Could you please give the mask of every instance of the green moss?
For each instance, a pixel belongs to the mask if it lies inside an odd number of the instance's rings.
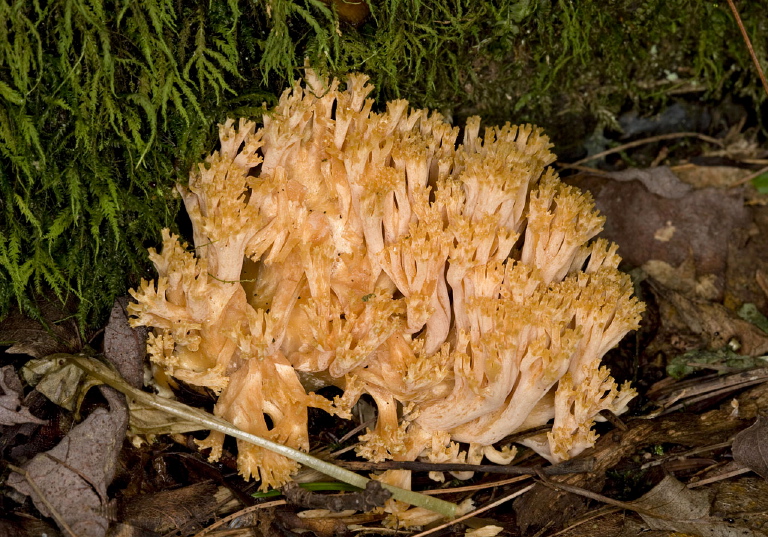
[[[334,10],[319,0],[231,0],[222,3],[187,0],[0,0],[0,81],[0,316],[15,302],[34,315],[36,295],[53,293],[61,298],[78,297],[81,326],[98,325],[115,297],[142,278],[153,276],[144,251],[158,240],[160,227],[173,226],[179,203],[170,195],[173,182],[184,180],[191,165],[214,148],[216,123],[230,116],[259,116],[263,100],[272,103],[286,85],[299,75],[306,56],[314,66],[336,75],[352,70],[366,71],[377,85],[378,99],[407,98],[416,105],[437,108],[459,119],[478,112],[492,122],[529,120],[555,129],[568,114],[608,122],[628,100],[660,102],[686,87],[716,100],[728,92],[761,105],[765,99],[737,28],[726,5],[690,0],[551,0],[385,0],[371,3],[371,16],[357,30],[339,20]],[[768,40],[768,0],[740,3],[741,13],[764,67]]]

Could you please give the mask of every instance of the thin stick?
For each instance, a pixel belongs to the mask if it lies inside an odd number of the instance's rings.
[[[425,537],[431,534],[473,517],[494,508],[527,492],[536,485],[532,484],[483,507],[462,516],[454,520],[445,523],[441,525],[411,536],[412,537]]]
[[[25,479],[35,493],[50,512],[52,516],[61,527],[72,537],[78,537],[76,534],[63,518],[56,508],[50,503],[41,489],[37,485],[26,470],[11,464],[7,464],[7,466],[10,470],[19,474]]]
[[[767,382],[766,378],[759,378],[753,380],[731,385],[717,390],[712,390],[696,397],[691,397],[686,394],[687,398],[676,404],[665,409],[657,415],[661,416],[666,415],[699,402],[750,386]]]
[[[128,397],[151,407],[175,416],[201,424],[204,428],[216,431],[250,443],[284,456],[336,479],[364,489],[370,479],[328,462],[324,461],[298,450],[243,431],[224,419],[175,401],[152,395],[127,384],[121,377],[99,361],[82,355],[54,354],[50,358],[65,358],[84,370],[92,377],[116,389]],[[456,504],[391,485],[382,483],[383,487],[390,491],[394,499],[430,510],[449,518],[455,517],[458,508]]]
[[[680,460],[702,453],[728,447],[732,444],[732,440],[728,441],[692,449],[677,455],[664,457],[641,465],[639,469],[645,470],[651,467],[662,465],[672,461]]]
[[[642,507],[631,503],[619,501],[597,493],[592,492],[582,488],[569,485],[562,483],[556,483],[543,476],[539,476],[543,485],[553,489],[574,494],[623,509],[625,509],[657,518],[663,518],[651,510]]]
[[[532,478],[532,476],[518,476],[512,478],[486,483],[443,489],[438,489],[419,491],[423,494],[428,495],[436,495],[452,493],[458,493],[469,492],[494,488],[527,480]]]
[[[765,91],[768,95],[768,82],[754,51],[751,41],[736,7],[733,0],[727,0],[730,8],[735,18],[752,60],[755,66]]]
[[[579,171],[602,176],[607,176],[611,173],[599,169],[578,164],[570,164],[562,162],[556,162],[555,166],[561,169],[573,169]]]
[[[745,468],[738,468],[734,470],[716,475],[709,478],[694,482],[686,485],[688,489],[694,488],[716,482],[733,477],[747,473],[753,471],[749,468],[743,467]]]
[[[359,425],[352,430],[345,434],[342,438],[338,440],[338,444],[342,444],[367,427],[373,424],[374,420],[372,419]]]
[[[569,531],[574,528],[592,520],[615,513],[621,510],[620,508],[613,506],[603,507],[591,513],[587,516],[581,519],[576,521],[567,527],[549,536],[550,537],[556,537]]]
[[[339,465],[353,470],[364,471],[397,470],[452,472],[462,472],[467,471],[513,475],[537,475],[541,472],[545,475],[559,475],[590,472],[594,466],[594,459],[576,459],[555,465],[544,467],[526,467],[514,465],[473,464],[453,463],[433,463],[417,461],[386,461],[377,463],[365,462],[340,462]]]
[[[235,519],[255,511],[268,508],[284,505],[288,502],[284,500],[274,500],[276,501],[267,502],[247,507],[228,516],[219,520],[197,533],[194,537],[203,537],[215,529]]]
[[[611,154],[647,144],[669,139],[673,139],[685,137],[695,137],[704,141],[723,147],[723,142],[717,139],[700,133],[690,132],[680,132],[674,133],[659,135],[631,142],[609,149],[567,165],[563,166],[561,170],[575,167],[591,161],[596,160]]]
[[[746,177],[732,184],[729,188],[731,188],[745,184],[751,181],[764,173],[768,172],[768,166],[760,169]]]

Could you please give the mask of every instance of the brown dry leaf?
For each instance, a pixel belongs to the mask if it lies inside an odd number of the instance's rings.
[[[638,181],[644,185],[648,191],[663,198],[674,199],[682,198],[692,191],[692,186],[680,181],[679,177],[669,168],[665,166],[659,166],[651,168],[631,168],[624,170],[606,174],[606,176],[616,181],[624,182],[633,181]]]
[[[129,401],[130,417],[129,427],[131,435],[150,435],[173,434],[181,434],[206,429],[206,427],[196,422],[173,416],[164,411],[148,406],[136,401]]]
[[[729,256],[727,264],[725,304],[732,309],[737,309],[744,303],[754,303],[763,312],[768,311],[768,288],[764,274],[768,273],[768,213],[768,206],[749,207],[752,220],[752,226],[742,234],[741,241],[732,243],[729,247]]]
[[[705,537],[743,537],[765,535],[746,527],[710,515],[710,501],[706,492],[690,490],[681,482],[671,476],[667,476],[650,491],[629,505],[636,507],[640,515],[652,530],[664,530]]]
[[[752,426],[746,429],[735,436],[732,449],[734,460],[743,466],[747,467],[764,478],[768,480],[768,419],[760,416]]]
[[[107,488],[114,475],[117,457],[122,445],[127,425],[128,415],[123,396],[110,388],[102,386],[101,390],[111,409],[97,408],[81,423],[74,427],[64,439],[50,451],[37,455],[23,467],[27,477],[12,472],[6,483],[22,494],[30,496],[38,510],[45,516],[52,516],[51,512],[31,486],[29,480],[41,491],[48,503],[56,509],[61,517],[78,537],[103,537],[106,533],[109,523],[104,513],[107,501]]]
[[[17,310],[14,311],[0,323],[0,342],[12,345],[5,351],[10,354],[27,354],[36,358],[41,358],[57,352],[73,352],[82,347],[76,322],[72,317],[66,306],[55,300],[42,301],[39,307],[42,317],[42,322],[30,319]]]
[[[357,535],[359,530],[368,529],[364,524],[379,521],[384,517],[380,514],[362,513],[355,514],[352,510],[339,513],[334,513],[328,510],[319,509],[303,511],[297,513],[288,511],[277,511],[276,516],[281,526],[294,532],[317,537],[340,537],[350,535]]]
[[[630,181],[586,175],[577,176],[568,182],[591,192],[600,211],[607,219],[602,236],[619,244],[619,253],[631,266],[640,267],[652,260],[660,261],[672,267],[679,267],[691,259],[693,264],[689,271],[695,280],[711,275],[714,288],[722,295],[724,287],[729,244],[737,232],[741,233],[751,225],[751,214],[744,206],[742,189],[729,189],[707,188],[695,190],[683,183],[664,168],[655,168],[648,170],[626,170],[624,178],[640,179]]]
[[[81,398],[88,388],[96,384],[92,379],[88,379],[81,370],[67,360],[64,355],[51,355],[45,358],[38,358],[28,361],[21,369],[21,373],[27,383],[44,395],[52,402],[70,411],[74,411],[79,404]],[[84,378],[86,384],[83,386]]]
[[[185,533],[193,533],[201,530],[205,522],[212,517],[220,502],[218,494],[220,487],[210,482],[204,482],[176,489],[132,497],[120,510],[120,521],[125,524],[162,534],[178,531],[185,527]],[[227,494],[226,489],[222,489]]]
[[[650,260],[641,266],[643,271],[664,286],[687,295],[709,300],[716,300],[721,293],[716,284],[716,277],[712,274],[697,276],[693,256],[689,256],[680,266],[674,267],[663,261],[657,260]]]
[[[131,299],[127,297],[121,297],[116,300],[113,306],[108,324],[105,329],[104,338],[104,355],[117,370],[126,382],[135,388],[142,388],[144,381],[144,362],[148,329],[144,327],[132,328],[128,322],[127,306]],[[205,429],[200,424],[181,419],[166,412],[129,400],[130,416],[129,426],[131,435],[151,435],[185,433]],[[80,369],[72,365],[78,372],[83,373]]]
[[[6,426],[26,423],[41,424],[47,423],[31,414],[27,408],[21,405],[22,386],[13,366],[5,366],[0,369],[0,413],[0,425]]]
[[[732,166],[700,166],[692,163],[682,164],[671,169],[678,178],[682,181],[697,188],[712,187],[729,187],[749,176],[753,173],[751,169]]]
[[[120,297],[114,303],[104,335],[104,354],[131,386],[139,388],[143,385],[144,368],[144,359],[146,352],[146,341],[148,329],[146,327],[132,328],[128,322],[127,305],[131,299],[127,297]]]

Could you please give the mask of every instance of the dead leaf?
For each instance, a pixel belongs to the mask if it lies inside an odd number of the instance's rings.
[[[38,510],[45,516],[53,516],[48,508],[31,486],[28,480],[32,481],[78,537],[104,537],[109,524],[104,512],[107,499],[107,488],[114,475],[118,453],[122,446],[128,418],[124,397],[110,388],[102,386],[101,390],[111,409],[97,408],[81,423],[74,427],[58,445],[46,453],[37,455],[24,466],[26,477],[14,472],[8,477],[7,484],[23,494],[31,497]]]
[[[667,199],[676,199],[681,198],[688,194],[693,190],[691,186],[681,181],[676,174],[671,171],[667,166],[659,166],[652,168],[631,168],[624,170],[605,174],[609,177],[619,182],[638,181],[644,185],[649,192]]]
[[[729,246],[726,276],[725,305],[732,309],[737,310],[743,303],[754,303],[760,311],[768,312],[768,285],[764,276],[768,271],[768,257],[766,253],[768,249],[768,206],[748,207],[753,223],[746,229],[734,235],[735,240]]]
[[[11,365],[0,368],[0,390],[3,392],[0,395],[0,425],[7,426],[26,423],[41,424],[47,423],[31,414],[27,407],[21,406],[21,397],[23,393],[21,383],[13,367]]]
[[[39,306],[42,317],[41,321],[34,320],[15,310],[0,323],[0,342],[12,345],[5,351],[10,354],[27,354],[36,358],[41,358],[57,352],[73,352],[82,347],[76,321],[72,317],[67,307],[62,305],[57,299],[47,301],[43,300]]]
[[[127,306],[130,301],[130,297],[120,297],[114,303],[104,335],[104,353],[106,357],[117,369],[124,378],[133,386],[138,388],[142,387],[144,378],[144,358],[146,354],[146,341],[148,329],[144,327],[134,328],[129,325],[128,320]]]
[[[712,187],[730,187],[752,174],[752,170],[733,166],[701,166],[691,163],[687,163],[672,168],[673,173],[684,182],[697,188]]]
[[[130,417],[129,428],[130,426],[130,434],[135,435],[181,434],[206,429],[199,423],[173,416],[164,411],[148,406],[136,401],[129,401]]]
[[[732,449],[734,460],[741,465],[750,469],[764,478],[768,480],[768,419],[760,416],[753,425],[736,435],[734,438]]]
[[[693,256],[689,256],[684,263],[677,267],[673,267],[664,261],[656,260],[650,260],[642,265],[642,270],[664,286],[687,295],[709,300],[716,300],[721,293],[716,284],[716,277],[712,274],[697,276]]]
[[[628,503],[635,507],[640,515],[652,530],[664,530],[706,537],[741,537],[756,536],[761,534],[751,529],[710,515],[710,502],[706,491],[696,491],[688,489],[685,484],[671,476],[667,476],[650,491],[639,499]]]
[[[345,537],[351,533],[344,521],[332,518],[302,518],[291,512],[279,512],[277,516],[283,526],[296,533],[301,533],[308,532],[316,537]]]
[[[120,521],[125,524],[162,534],[174,532],[186,527],[187,533],[199,531],[204,523],[211,517],[220,503],[217,493],[220,487],[210,482],[204,482],[172,490],[163,491],[152,494],[145,494],[131,498],[120,510]]]
[[[87,379],[82,371],[63,357],[56,357],[56,354],[43,358],[29,360],[21,369],[21,373],[27,383],[35,387],[35,389],[44,395],[52,402],[70,411],[74,411],[78,404],[80,398],[84,393],[82,383],[84,378]],[[95,385],[97,383],[90,382],[88,387]]]
[[[729,245],[735,233],[751,226],[751,213],[744,206],[742,189],[736,188],[727,190],[712,188],[695,190],[683,183],[667,170],[656,168],[648,170],[627,170],[620,181],[604,177],[581,175],[567,181],[591,192],[595,199],[596,206],[606,217],[606,224],[601,236],[619,244],[619,253],[631,266],[640,267],[652,260],[661,261],[672,267],[679,267],[689,259],[693,260],[691,274],[695,280],[710,275],[714,275],[714,286],[721,296],[724,290]]]

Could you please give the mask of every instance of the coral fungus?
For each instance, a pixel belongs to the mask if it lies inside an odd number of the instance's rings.
[[[307,85],[286,90],[275,109],[265,114],[262,129],[247,119],[220,125],[221,147],[192,172],[187,186],[177,186],[193,224],[193,250],[166,230],[161,251],[150,254],[159,274],[157,282],[143,282],[131,309],[134,324],[154,327],[148,349],[154,364],[173,377],[221,393],[214,411],[244,430],[307,451],[307,408],[316,407],[345,417],[362,394],[370,394],[378,409],[377,424],[363,436],[357,453],[372,460],[490,461],[509,462],[514,449],[493,446],[507,435],[553,421],[551,432],[528,439],[526,443],[553,462],[572,457],[594,443],[593,421],[602,409],[622,413],[635,392],[627,385],[618,388],[600,359],[638,322],[643,305],[631,296],[631,280],[619,271],[615,246],[594,238],[604,223],[588,195],[562,183],[547,165],[554,160],[547,137],[530,125],[487,128],[481,138],[479,117],[470,119],[458,144],[459,131],[436,112],[409,109],[407,101],[391,101],[382,113],[373,113],[366,76],[350,75],[345,86],[309,75]],[[239,443],[239,468],[244,477],[259,477],[262,488],[282,485],[295,469],[295,463],[257,447]],[[202,443],[215,459],[221,452],[223,436],[214,432]],[[340,387],[344,394],[332,401],[309,391],[328,384]],[[381,478],[408,487],[408,473],[394,471]]]

